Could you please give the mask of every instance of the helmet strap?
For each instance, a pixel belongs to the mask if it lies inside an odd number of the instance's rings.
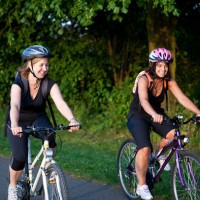
[[[35,78],[37,79],[36,82],[39,82],[37,81],[42,79],[40,78],[38,78],[35,74],[33,70],[33,64],[31,59],[31,67],[30,71]]]

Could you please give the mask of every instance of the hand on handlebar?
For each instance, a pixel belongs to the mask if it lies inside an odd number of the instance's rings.
[[[156,123],[160,123],[160,125],[163,121],[163,116],[159,114],[154,114],[156,115],[152,115],[152,121]]]
[[[79,130],[80,126],[80,123],[75,120],[77,119],[73,119],[72,121],[71,119],[69,126],[71,126],[69,130],[69,132],[71,132]]]
[[[11,127],[12,133],[13,135],[17,136],[22,137],[22,132],[21,134],[22,130],[22,127],[17,126],[12,128]]]
[[[198,114],[197,116],[196,114],[196,119],[197,123],[200,123],[200,114]]]

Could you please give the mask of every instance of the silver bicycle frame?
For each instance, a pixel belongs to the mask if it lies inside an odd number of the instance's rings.
[[[48,140],[45,140],[40,150],[32,162],[31,155],[31,140],[29,136],[28,143],[28,168],[29,176],[30,194],[31,196],[35,196],[37,195],[36,190],[36,188],[39,182],[39,180],[42,174],[43,190],[44,188],[45,199],[48,200],[49,200],[49,198],[47,190],[47,183],[45,171],[48,163],[55,163],[55,161],[53,159],[53,150],[49,148],[49,144]],[[33,169],[35,166],[37,162],[42,155],[43,155],[43,158],[35,179],[33,182]]]

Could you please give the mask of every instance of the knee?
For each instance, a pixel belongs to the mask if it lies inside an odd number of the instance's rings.
[[[144,147],[138,150],[138,154],[140,154],[142,156],[149,156],[150,152],[151,152],[151,148],[149,147]]]
[[[144,169],[145,169],[148,164],[149,156],[151,149],[150,147],[145,147],[140,149],[139,149],[136,155],[136,162],[137,168]]]
[[[175,133],[175,129],[174,129],[169,132],[168,133],[166,136],[166,139],[172,139],[174,137]]]
[[[12,157],[10,161],[10,166],[13,170],[18,171],[23,170],[25,166],[26,162],[27,161],[20,161]]]

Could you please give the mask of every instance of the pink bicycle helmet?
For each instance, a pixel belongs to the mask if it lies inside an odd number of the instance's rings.
[[[168,50],[164,48],[159,48],[155,49],[150,53],[149,58],[149,62],[157,62],[162,61],[167,63],[171,63],[173,62],[173,58],[171,52]]]

